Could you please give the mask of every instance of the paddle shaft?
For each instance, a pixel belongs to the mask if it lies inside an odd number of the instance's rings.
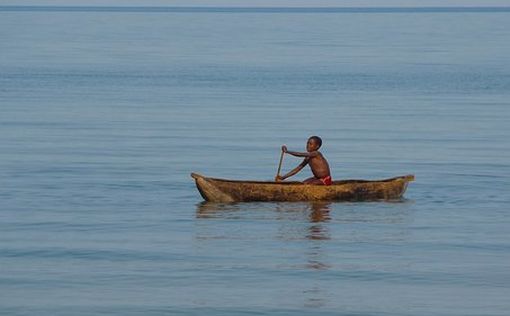
[[[278,177],[280,174],[282,164],[283,160],[284,154],[283,150],[282,150],[279,162],[279,164],[276,177]]]

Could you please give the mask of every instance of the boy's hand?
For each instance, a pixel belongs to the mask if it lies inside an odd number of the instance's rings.
[[[286,152],[288,151],[286,146],[284,145],[283,144],[282,148],[281,148],[284,153],[288,153]]]
[[[279,175],[275,177],[275,182],[280,182],[284,180],[282,176]]]

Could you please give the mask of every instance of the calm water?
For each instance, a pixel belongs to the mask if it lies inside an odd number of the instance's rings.
[[[313,315],[507,315],[510,308],[510,107],[510,11],[433,12],[284,12],[221,11],[181,12],[150,10],[45,10],[37,9],[9,10],[0,6],[0,313],[11,315]],[[281,144],[300,151],[311,133],[324,137],[323,151],[331,164],[334,178],[381,178],[410,173],[417,175],[403,201],[391,203],[254,203],[227,205],[203,204],[188,173],[194,171],[217,177],[264,180],[274,178]],[[286,172],[300,161],[288,156],[283,163]],[[309,177],[308,169],[296,178]]]

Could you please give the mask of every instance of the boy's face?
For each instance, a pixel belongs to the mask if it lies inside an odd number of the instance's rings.
[[[306,147],[306,150],[309,152],[316,151],[318,148],[317,144],[314,139],[308,139]]]

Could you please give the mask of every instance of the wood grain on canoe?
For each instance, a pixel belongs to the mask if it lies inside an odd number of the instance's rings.
[[[230,180],[206,177],[196,173],[192,173],[191,176],[195,180],[197,188],[202,196],[206,201],[217,202],[236,202],[259,201],[359,201],[392,200],[400,199],[403,195],[407,187],[408,183],[415,179],[414,175],[407,175],[381,180],[346,180],[334,181],[331,186],[304,184],[301,182],[278,182]]]

